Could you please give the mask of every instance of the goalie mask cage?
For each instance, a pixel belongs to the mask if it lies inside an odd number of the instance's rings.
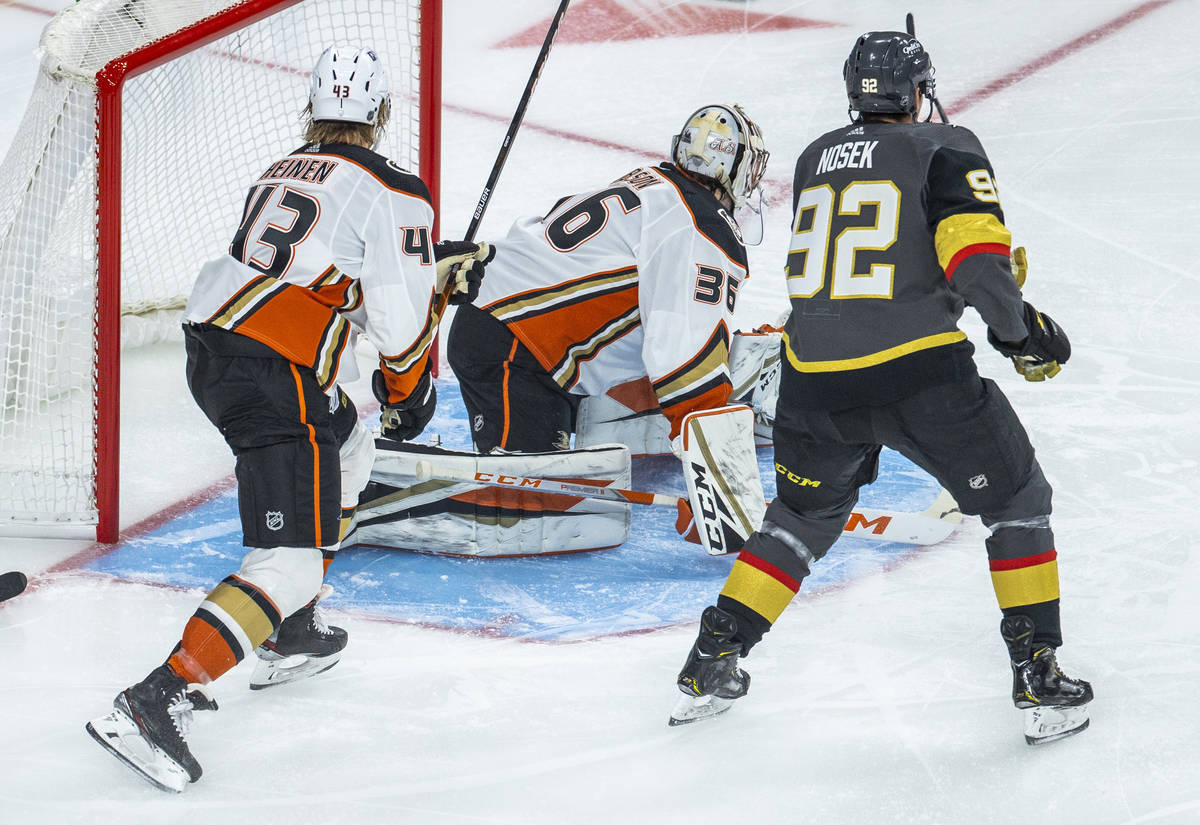
[[[371,46],[383,60],[392,93],[392,115],[382,153],[421,176],[438,199],[441,0],[82,0],[53,19],[42,34],[40,71],[27,109],[0,173],[0,531],[55,534],[60,526],[95,528],[98,541],[113,542],[118,536],[120,348],[179,335],[180,316],[201,263],[225,253],[239,221],[246,190],[268,164],[301,146],[302,119],[311,68],[328,44]]]

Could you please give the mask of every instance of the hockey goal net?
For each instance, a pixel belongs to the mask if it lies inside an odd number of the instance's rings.
[[[437,199],[440,0],[83,0],[52,19],[41,37],[41,67],[28,107],[0,171],[0,399],[0,532],[95,526],[99,541],[116,541],[118,531],[120,349],[178,334],[179,317],[200,264],[225,252],[239,220],[245,191],[266,164],[298,147],[309,72],[325,46],[336,43],[373,47],[388,71],[394,109],[383,153],[421,175]]]

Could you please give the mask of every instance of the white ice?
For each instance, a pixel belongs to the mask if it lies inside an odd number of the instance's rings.
[[[1091,730],[1063,742],[1031,750],[1008,698],[1008,673],[978,520],[972,519],[937,549],[818,597],[800,595],[745,665],[754,677],[752,693],[718,721],[668,730],[674,676],[695,633],[691,627],[573,644],[546,644],[455,635],[334,611],[353,639],[341,664],[326,675],[285,690],[250,693],[245,664],[214,685],[222,711],[199,720],[190,742],[207,773],[182,799],[159,793],[105,756],[82,731],[120,689],[162,661],[202,594],[47,570],[87,544],[5,539],[0,569],[25,569],[35,586],[0,609],[0,823],[157,823],[182,820],[240,823],[646,823],[720,821],[755,823],[995,823],[1043,821],[1090,825],[1200,823],[1200,545],[1200,508],[1193,490],[1200,473],[1200,359],[1195,342],[1200,303],[1200,167],[1195,156],[1200,110],[1195,51],[1200,5],[1190,0],[1011,0],[1005,3],[751,0],[743,8],[830,21],[836,27],[557,46],[550,59],[480,235],[499,235],[516,215],[544,212],[560,195],[602,183],[662,154],[685,115],[703,102],[737,99],[762,126],[772,154],[768,188],[774,206],[738,309],[744,326],[770,320],[781,310],[792,163],[809,139],[845,121],[841,63],[860,31],[901,27],[909,7],[937,66],[940,98],[985,144],[997,173],[1008,224],[1031,258],[1026,296],[1068,330],[1076,353],[1061,375],[1044,385],[1025,384],[984,342],[979,321],[967,319],[982,371],[998,380],[1021,414],[1055,491],[1066,667],[1095,684]],[[499,40],[551,16],[555,1],[446,0],[443,236],[464,230],[536,51],[489,48]],[[186,394],[179,348],[161,345],[125,356],[122,523],[130,525],[231,473],[232,458]],[[10,142],[37,69],[32,49],[48,15],[66,0],[0,0],[0,147]],[[628,146],[628,152],[566,139],[539,126]],[[975,93],[1024,67],[1026,76],[986,97]],[[697,8],[742,8],[738,3],[696,0]]]

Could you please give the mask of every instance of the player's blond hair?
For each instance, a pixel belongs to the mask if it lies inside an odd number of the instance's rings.
[[[390,116],[390,106],[386,100],[381,104],[374,124],[358,123],[330,120],[313,120],[311,101],[303,111],[304,125],[303,140],[307,143],[347,143],[370,149],[375,148],[382,139]]]

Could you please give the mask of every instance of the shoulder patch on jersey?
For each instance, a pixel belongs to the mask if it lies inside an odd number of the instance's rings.
[[[692,180],[671,164],[664,163],[653,169],[676,187],[685,205],[692,214],[697,229],[723,250],[727,257],[744,268],[748,268],[746,250],[735,222],[709,190]]]
[[[336,143],[311,144],[301,148],[300,152],[336,156],[349,161],[370,174],[389,189],[418,197],[432,205],[432,198],[426,185],[419,177],[404,169],[389,159],[371,150],[350,144]]]

